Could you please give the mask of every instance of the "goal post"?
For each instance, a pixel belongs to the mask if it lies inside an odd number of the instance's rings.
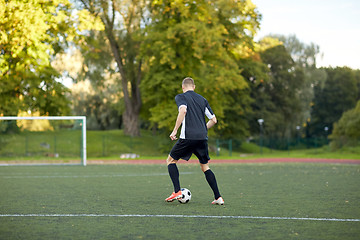
[[[0,116],[0,122],[12,120],[12,121],[25,120],[73,120],[77,120],[81,121],[81,151],[80,149],[81,155],[81,165],[86,166],[87,164],[87,153],[86,148],[87,150],[86,141],[86,116],[27,116],[23,117],[19,116]]]

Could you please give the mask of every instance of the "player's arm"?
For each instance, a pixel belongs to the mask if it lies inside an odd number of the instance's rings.
[[[179,111],[174,128],[171,134],[170,135],[171,140],[176,140],[177,138],[176,136],[178,129],[181,125],[185,117],[187,110],[186,106],[184,105],[182,106],[180,106]]]
[[[209,120],[206,125],[207,127],[207,129],[209,129],[214,126],[217,122],[217,120],[215,116]]]
[[[210,107],[210,106],[206,100],[205,116],[206,115],[209,120],[206,125],[207,127],[207,129],[209,129],[214,126],[217,122],[216,116],[215,115]]]

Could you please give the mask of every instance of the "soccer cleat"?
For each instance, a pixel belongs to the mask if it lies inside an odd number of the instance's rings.
[[[182,198],[182,194],[181,191],[176,192],[178,193],[173,192],[169,197],[165,199],[165,201],[170,202],[174,201],[174,200]]]
[[[218,197],[220,198],[214,200],[212,203],[212,204],[217,205],[215,204],[220,205],[224,205],[224,201],[222,197]]]

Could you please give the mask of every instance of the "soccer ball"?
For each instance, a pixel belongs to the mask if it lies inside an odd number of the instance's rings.
[[[178,199],[179,202],[183,204],[188,203],[191,199],[191,194],[190,190],[186,189],[187,188],[182,188],[181,191],[182,195],[181,199]]]

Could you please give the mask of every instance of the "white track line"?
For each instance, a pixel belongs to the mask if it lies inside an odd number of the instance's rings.
[[[66,175],[60,176],[62,175],[54,175],[48,176],[50,175],[38,176],[0,176],[0,178],[7,179],[15,179],[42,178],[89,178],[108,177],[138,177],[157,176],[166,176],[169,174],[167,173],[155,173],[151,174],[116,174],[108,175],[110,174],[98,175]],[[193,174],[193,172],[183,172],[180,174]]]
[[[200,215],[151,215],[129,214],[120,215],[116,214],[0,214],[0,217],[120,217],[118,218],[127,217],[132,217],[149,218],[153,217],[154,218],[201,218],[224,219],[248,219],[271,220],[291,220],[314,221],[323,221],[344,222],[360,222],[360,219],[349,219],[327,218],[308,218],[286,217],[272,217],[250,216],[222,216]]]

